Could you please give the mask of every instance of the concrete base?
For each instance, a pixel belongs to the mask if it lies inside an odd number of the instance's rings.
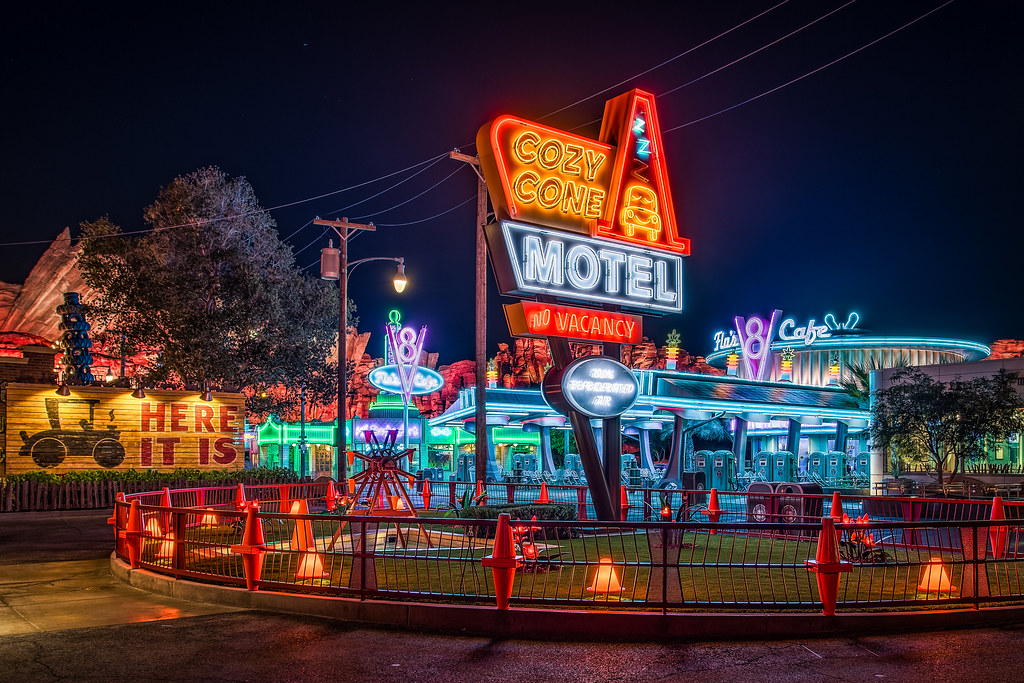
[[[240,608],[322,617],[375,626],[506,638],[583,641],[728,640],[804,637],[1000,626],[1024,623],[1024,607],[999,607],[980,610],[935,610],[911,612],[846,613],[828,617],[820,614],[770,613],[669,613],[516,608],[500,611],[493,607],[399,602],[318,596],[209,585],[168,577],[141,569],[133,570],[112,553],[110,561],[111,574],[133,587],[176,598]]]

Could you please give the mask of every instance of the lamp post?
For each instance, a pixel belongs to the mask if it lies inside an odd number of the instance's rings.
[[[347,257],[347,241],[350,231],[359,230],[376,230],[372,224],[362,224],[350,223],[345,217],[338,221],[317,219],[313,223],[333,228],[339,237],[339,248],[335,249],[330,241],[328,248],[321,250],[321,278],[327,280],[335,280],[339,281],[338,366],[338,412],[336,433],[337,455],[335,470],[337,481],[344,481],[347,477],[346,464],[347,441],[345,430],[347,407],[347,283],[351,271],[360,264],[372,261],[393,261],[399,264],[393,283],[397,292],[401,293],[405,288],[407,281],[404,270],[404,258],[392,257],[373,257],[357,260],[349,263]]]

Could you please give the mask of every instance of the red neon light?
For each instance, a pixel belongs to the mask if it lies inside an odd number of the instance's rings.
[[[515,336],[560,337],[588,341],[635,344],[642,340],[642,320],[640,316],[527,301],[504,305],[511,334]]]
[[[614,170],[603,217],[593,227],[591,236],[609,238],[688,255],[690,251],[690,241],[679,236],[654,98],[650,93],[636,89],[607,102],[599,140],[617,146]]]

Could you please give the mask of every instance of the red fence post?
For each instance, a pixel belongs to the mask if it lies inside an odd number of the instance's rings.
[[[587,502],[586,495],[588,490],[584,487],[576,487],[577,495],[577,504],[578,512],[577,510],[578,520],[582,521],[587,520]]]

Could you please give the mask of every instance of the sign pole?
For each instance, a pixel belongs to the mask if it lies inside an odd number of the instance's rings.
[[[621,491],[620,487],[621,471],[621,416],[604,419],[603,440],[603,449],[604,457],[603,461],[605,480],[607,484],[612,510],[621,510]],[[605,343],[603,350],[605,356],[609,356],[617,361],[621,361],[621,345],[616,343]]]

